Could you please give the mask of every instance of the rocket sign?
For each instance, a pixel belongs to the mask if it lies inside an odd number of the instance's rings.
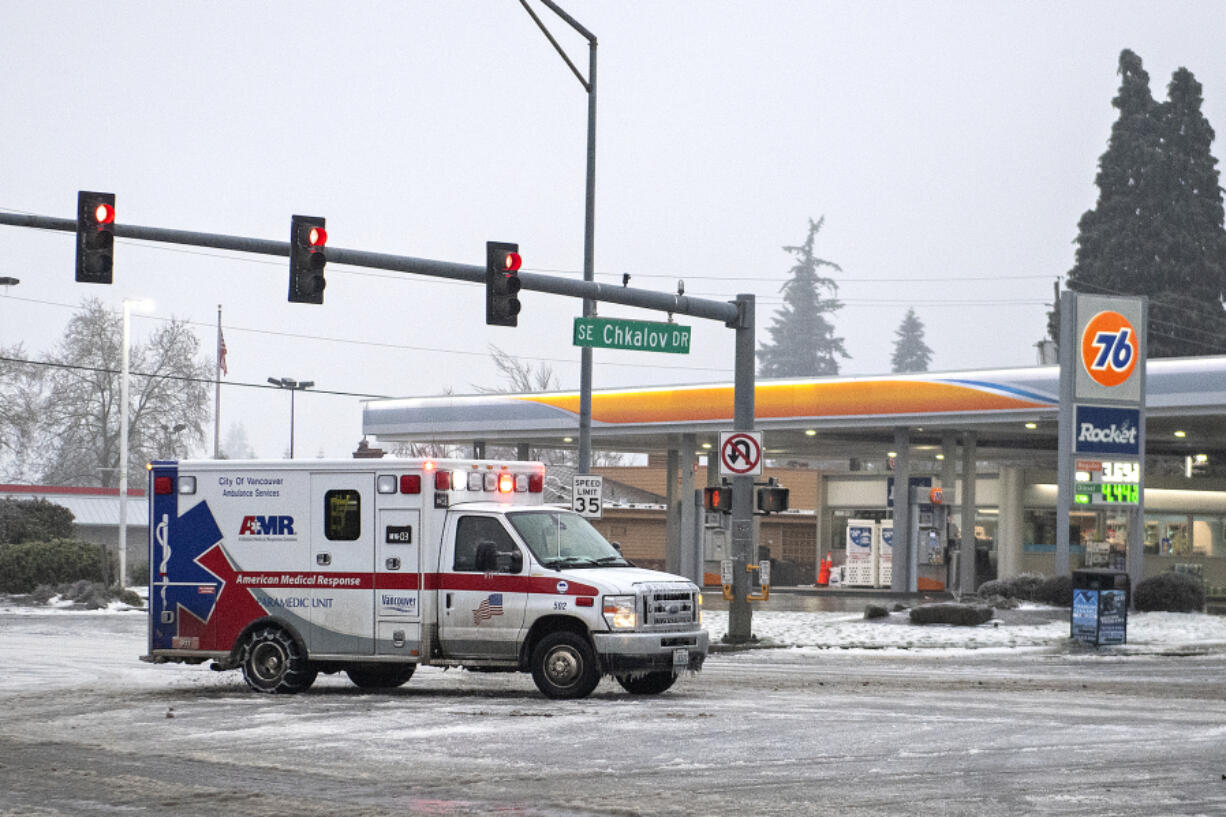
[[[720,432],[720,476],[737,476],[758,475],[762,474],[762,432]]]

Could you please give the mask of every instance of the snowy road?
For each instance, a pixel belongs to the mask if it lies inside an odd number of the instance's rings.
[[[1011,650],[763,650],[711,656],[707,669],[657,699],[632,698],[608,681],[584,702],[547,702],[527,677],[424,669],[395,693],[364,694],[337,676],[323,677],[309,694],[281,698],[250,694],[237,673],[212,673],[207,668],[141,665],[144,619],[140,614],[14,613],[0,612],[0,815],[355,815],[411,814],[610,815],[1213,815],[1226,813],[1226,653],[1219,649],[1109,653],[1027,646]]]

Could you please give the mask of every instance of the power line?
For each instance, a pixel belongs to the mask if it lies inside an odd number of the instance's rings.
[[[14,364],[115,375],[121,374],[120,369],[73,364],[56,361],[36,360],[0,356],[0,361]],[[216,379],[163,373],[154,374],[130,370],[129,376],[170,380],[181,382],[212,384],[217,383]],[[315,388],[311,388],[310,393],[362,398],[389,399],[388,395],[361,393]],[[237,381],[222,381],[223,385],[280,391],[281,387],[268,384]]]

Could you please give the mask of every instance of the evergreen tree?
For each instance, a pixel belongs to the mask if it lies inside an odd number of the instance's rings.
[[[1097,205],[1080,219],[1075,263],[1066,286],[1077,292],[1146,295],[1150,298],[1149,357],[1226,352],[1226,316],[1221,299],[1226,288],[1226,234],[1223,230],[1223,206],[1215,160],[1209,150],[1215,134],[1201,113],[1201,86],[1186,68],[1176,71],[1168,88],[1168,102],[1158,105],[1151,96],[1148,77],[1137,54],[1125,49],[1119,57],[1120,89],[1112,104],[1121,112],[1113,127],[1107,150],[1099,159]],[[1058,317],[1054,311],[1049,317],[1049,334],[1058,339]]]
[[[896,373],[901,372],[926,372],[930,364],[932,352],[924,341],[924,324],[916,315],[913,308],[909,308],[903,320],[895,333],[896,337],[892,361],[892,371]]]
[[[758,350],[759,375],[766,377],[797,377],[839,374],[838,357],[850,358],[844,347],[843,338],[834,336],[834,327],[826,317],[843,307],[836,297],[837,283],[818,274],[821,267],[827,267],[842,272],[838,264],[814,256],[814,241],[824,222],[823,217],[816,222],[809,220],[809,232],[803,245],[785,246],[783,250],[795,256],[796,262],[790,271],[792,276],[782,287],[784,305],[774,314],[769,331],[771,339]],[[830,297],[823,297],[823,292],[828,292]]]
[[[1185,67],[1176,70],[1168,87],[1168,101],[1162,106],[1161,117],[1163,148],[1159,178],[1164,207],[1159,214],[1161,228],[1155,254],[1157,277],[1152,287],[1143,291],[1150,296],[1150,355],[1158,357],[1226,352],[1226,313],[1221,305],[1226,286],[1226,232],[1223,228],[1224,210],[1216,159],[1210,153],[1215,133],[1201,112],[1201,85]]]

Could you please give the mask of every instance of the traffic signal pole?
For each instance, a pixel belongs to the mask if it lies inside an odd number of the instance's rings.
[[[754,423],[754,325],[755,303],[754,294],[739,294],[735,301],[718,301],[546,275],[520,272],[522,289],[720,321],[735,331],[734,394],[734,431],[752,431]],[[734,599],[731,604],[727,641],[735,643],[747,642],[751,636],[751,611],[747,599],[750,581],[745,566],[755,559],[753,536],[753,476],[733,477],[733,515]],[[327,262],[466,281],[483,285],[486,279],[486,265],[474,265],[331,247],[327,248]],[[288,257],[292,249],[288,242],[116,223],[114,237]],[[0,212],[0,225],[70,232],[77,232],[77,220]]]

